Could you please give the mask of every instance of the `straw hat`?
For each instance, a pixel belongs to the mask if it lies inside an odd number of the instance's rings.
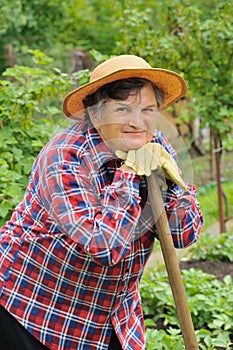
[[[74,90],[66,96],[63,102],[63,110],[67,117],[75,119],[84,118],[84,114],[79,113],[84,110],[83,100],[85,97],[95,92],[104,85],[114,81],[129,78],[143,78],[153,82],[156,86],[164,91],[164,102],[160,109],[163,110],[185,95],[186,91],[186,84],[183,78],[175,72],[159,68],[152,68],[145,60],[140,57],[132,55],[121,55],[107,60],[96,67],[93,71],[90,78],[90,82]]]

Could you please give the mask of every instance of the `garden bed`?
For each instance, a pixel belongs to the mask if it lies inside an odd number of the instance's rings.
[[[177,251],[179,263],[196,334],[200,350],[227,350],[232,349],[233,343],[233,309],[232,290],[233,268],[233,235],[230,233],[221,234],[203,233],[197,242],[184,251],[180,250]],[[157,350],[184,349],[183,343],[172,294],[160,249],[160,248],[154,252],[145,272],[140,286],[146,326],[146,333],[148,350]]]
[[[187,270],[191,268],[200,269],[204,272],[210,274],[215,275],[219,280],[223,281],[223,280],[226,275],[231,275],[232,279],[233,277],[233,263],[227,262],[220,262],[207,260],[203,260],[191,259],[192,260],[182,261],[180,262],[180,266],[181,270],[186,269],[188,269]]]

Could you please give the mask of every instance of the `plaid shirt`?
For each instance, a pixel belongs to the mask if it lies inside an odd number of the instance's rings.
[[[11,218],[0,231],[0,303],[35,337],[50,349],[107,350],[113,326],[124,350],[145,350],[145,342],[143,316],[138,287],[145,265],[152,250],[156,232],[149,204],[146,200],[147,196],[145,179],[133,173],[123,173],[119,168],[119,161],[101,140],[96,130],[89,127],[84,123],[78,123],[55,137],[45,146],[36,159],[24,198],[14,211]],[[172,183],[164,199],[175,246],[179,248],[186,247],[197,239],[202,222],[202,215],[195,197],[195,188],[189,185],[190,193],[185,193]],[[163,135],[156,131],[153,141],[161,143],[175,158],[174,151]]]

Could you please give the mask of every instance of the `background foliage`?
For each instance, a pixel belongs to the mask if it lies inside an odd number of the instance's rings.
[[[233,86],[232,72],[233,64],[233,42],[232,37],[233,31],[232,2],[224,0],[204,1],[179,1],[175,0],[159,1],[126,1],[100,0],[81,1],[73,0],[64,1],[52,0],[13,0],[1,0],[0,29],[2,48],[9,43],[13,44],[20,60],[24,60],[27,49],[39,49],[56,58],[56,65],[61,68],[63,60],[66,69],[70,50],[79,47],[89,50],[93,48],[105,54],[117,54],[128,53],[137,54],[145,58],[154,66],[172,69],[184,74],[189,86],[189,92],[192,97],[193,118],[201,114],[203,123],[209,125],[216,134],[222,137],[227,135],[231,132],[232,112],[232,104],[231,93]],[[184,118],[190,118],[190,113],[184,114]]]
[[[1,203],[0,210],[0,226],[8,219],[13,209],[19,202],[22,198],[27,184],[32,164],[37,155],[41,149],[53,134],[58,131],[61,126],[65,127],[65,118],[61,119],[61,113],[60,106],[56,108],[58,96],[63,96],[68,87],[72,86],[72,80],[70,76],[53,67],[51,58],[37,50],[31,51],[32,57],[32,66],[15,66],[6,70],[3,74],[4,79],[0,80],[0,117],[0,199]]]
[[[78,48],[101,53],[94,65],[104,57],[125,53],[138,54],[150,62],[152,66],[175,70],[184,76],[188,83],[187,106],[181,110],[180,120],[187,121],[201,117],[202,126],[208,125],[215,136],[215,147],[223,151],[232,129],[233,120],[231,92],[233,88],[233,31],[232,2],[227,0],[187,1],[169,0],[163,1],[139,0],[123,1],[70,0],[66,1],[50,0],[0,0],[1,7],[0,18],[0,70],[4,71],[7,62],[4,56],[4,49],[7,44],[12,44],[16,55],[16,63],[20,66],[12,71],[8,70],[3,75],[1,94],[2,109],[0,125],[4,125],[7,118],[20,120],[20,126],[28,126],[33,117],[37,119],[40,114],[58,114],[54,107],[60,108],[63,93],[72,88],[72,80],[69,81],[70,85],[64,84],[65,79],[69,80],[71,68],[70,56],[73,49]],[[43,68],[32,66],[28,54],[28,50],[38,50],[53,58],[53,64],[57,71],[47,76],[45,72],[51,68],[51,64],[48,60],[43,63]],[[221,199],[222,189],[219,183],[218,189]],[[32,74],[27,83],[25,76]],[[46,103],[50,109],[46,113]],[[14,79],[16,75],[16,83],[8,78]],[[61,94],[58,92],[62,84]],[[42,64],[42,56],[39,63]],[[28,71],[34,69],[33,73]]]
[[[10,217],[12,210],[22,198],[28,179],[33,161],[40,150],[52,135],[70,124],[61,113],[61,103],[65,94],[78,84],[85,83],[90,71],[71,73],[71,50],[78,48],[88,51],[91,56],[93,66],[109,56],[127,53],[136,54],[145,58],[152,66],[175,70],[184,76],[188,84],[187,105],[181,112],[180,120],[187,121],[201,117],[202,126],[208,125],[219,140],[222,153],[232,150],[232,128],[233,52],[233,2],[226,0],[178,0],[155,1],[151,0],[81,0],[0,0],[0,82],[0,226]],[[230,349],[232,345],[230,338],[232,334],[232,280],[228,275],[221,283],[212,276],[192,271],[183,273],[198,336],[202,349]],[[148,273],[142,281],[141,290],[147,325],[148,350],[171,349],[182,349],[183,344],[176,318],[172,299],[165,272],[161,270]],[[225,233],[219,242],[213,241],[211,236],[206,235],[205,240],[196,245],[193,253],[197,258],[232,259],[232,239]],[[5,47],[9,44],[13,46],[16,57],[16,65],[10,69],[7,65]],[[156,322],[162,321],[165,329],[155,329]]]

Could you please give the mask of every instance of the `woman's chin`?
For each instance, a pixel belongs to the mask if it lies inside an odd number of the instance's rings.
[[[136,140],[128,139],[124,139],[123,141],[122,139],[120,143],[119,141],[119,148],[117,149],[121,149],[121,150],[126,152],[133,149],[138,149],[146,144],[146,140]]]

